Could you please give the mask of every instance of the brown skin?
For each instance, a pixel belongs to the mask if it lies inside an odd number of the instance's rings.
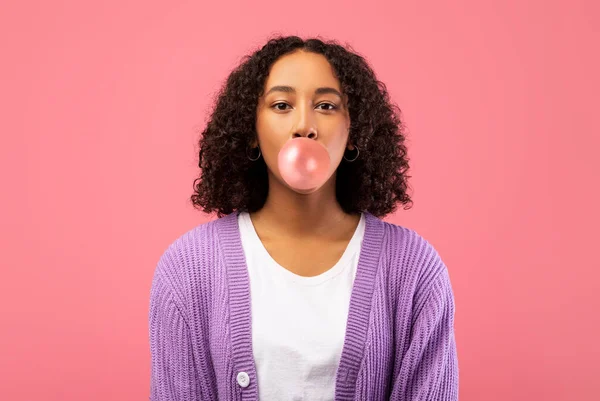
[[[264,208],[250,215],[258,235],[268,252],[280,265],[294,273],[303,276],[315,276],[331,268],[341,257],[359,222],[360,215],[345,213],[337,201],[335,192],[336,172],[346,149],[353,150],[354,146],[348,143],[350,121],[345,98],[333,93],[315,94],[317,88],[332,88],[341,93],[340,85],[330,64],[324,56],[304,51],[297,51],[282,57],[274,63],[265,84],[263,95],[258,101],[256,127],[259,142],[253,146],[259,146],[268,169],[269,191]],[[323,144],[329,152],[331,163],[328,180],[320,187],[310,191],[297,191],[287,185],[280,175],[277,161],[280,150],[288,140],[301,136],[311,138]],[[293,93],[278,90],[269,92],[275,86],[287,86],[295,89]]]

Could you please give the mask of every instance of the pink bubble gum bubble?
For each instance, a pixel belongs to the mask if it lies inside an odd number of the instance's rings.
[[[325,183],[330,166],[330,159],[329,154],[326,148],[315,140],[303,137],[289,140],[281,149],[278,156],[278,165],[281,176],[290,187],[300,190],[307,190],[317,188]]]

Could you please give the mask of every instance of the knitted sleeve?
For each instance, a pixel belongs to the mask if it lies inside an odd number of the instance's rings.
[[[455,304],[448,271],[444,265],[443,268],[428,286],[423,305],[417,313],[413,323],[409,348],[402,358],[400,371],[394,382],[390,400],[417,401],[458,401],[458,364],[456,346],[454,335],[454,322]]]
[[[149,334],[151,357],[150,401],[194,401],[199,400],[200,391],[197,384],[189,327],[175,300],[173,293],[161,274],[158,268],[152,283],[150,299],[149,316]]]

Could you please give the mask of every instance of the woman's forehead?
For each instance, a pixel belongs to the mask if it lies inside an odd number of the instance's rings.
[[[270,72],[265,84],[265,93],[275,86],[287,86],[292,88],[296,91],[314,91],[318,88],[325,87],[330,87],[340,91],[340,87],[339,82],[335,75],[333,68],[329,62],[323,55],[309,52],[298,51],[294,53],[283,56],[275,62],[271,68]]]

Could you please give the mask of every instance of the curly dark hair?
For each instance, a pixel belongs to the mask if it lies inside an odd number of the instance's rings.
[[[250,55],[245,55],[240,65],[233,70],[220,90],[206,127],[201,133],[198,165],[202,174],[194,180],[194,193],[191,200],[195,208],[201,208],[207,213],[217,212],[218,218],[237,210],[252,212],[259,210],[264,206],[268,192],[267,166],[262,158],[255,162],[249,160],[247,150],[257,136],[256,129],[256,109],[271,66],[282,56],[301,49],[325,56],[335,71],[343,92],[347,96],[350,121],[349,142],[360,149],[359,158],[350,164],[342,160],[337,170],[336,185],[336,198],[345,213],[368,212],[378,217],[382,217],[396,210],[396,203],[404,204],[404,209],[412,208],[412,201],[407,193],[409,161],[405,144],[405,132],[400,109],[390,101],[386,86],[378,80],[368,63],[363,57],[332,40],[327,42],[317,38],[304,40],[297,36],[280,36],[271,39],[261,48]]]

